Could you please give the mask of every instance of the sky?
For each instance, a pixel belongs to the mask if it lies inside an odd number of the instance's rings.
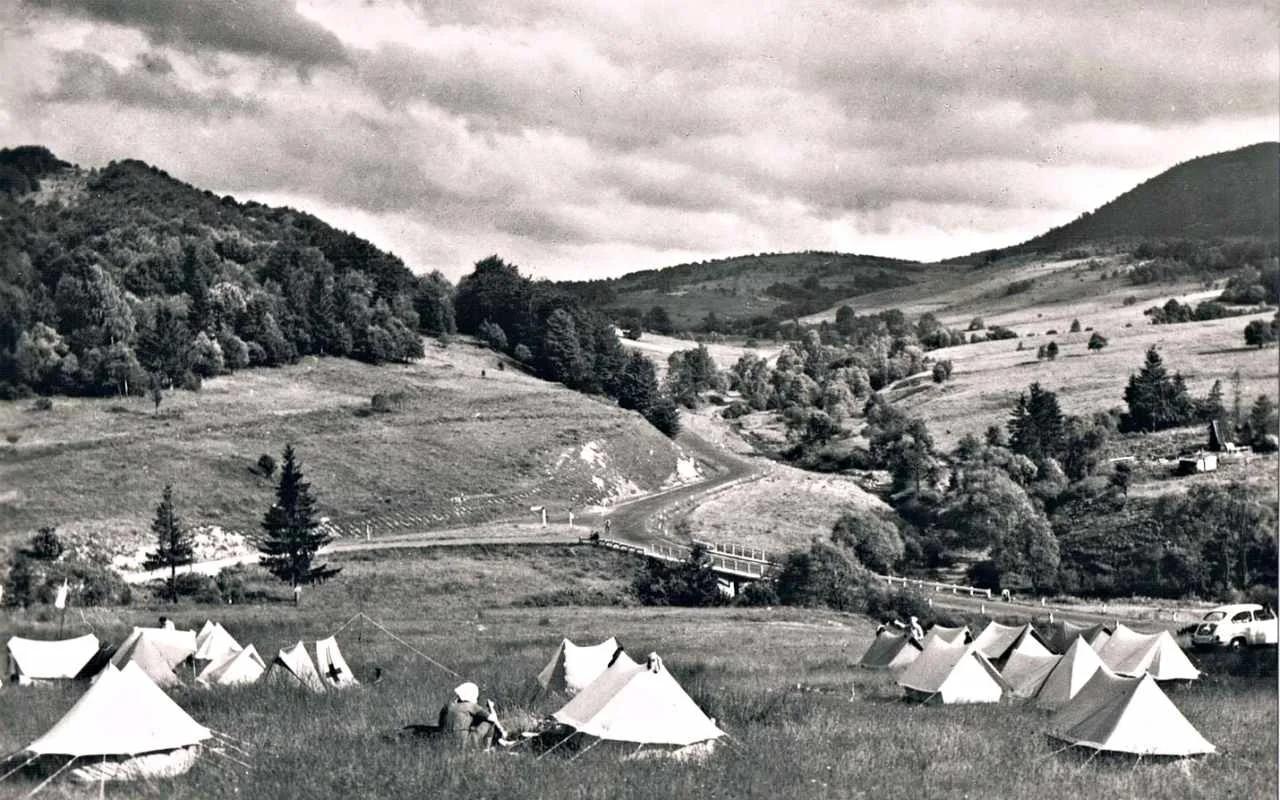
[[[495,252],[533,277],[583,279],[747,253],[829,250],[931,261],[1022,241],[1095,208],[1182,160],[1280,137],[1280,11],[1276,2],[1222,0],[915,2],[828,0],[742,2],[571,0],[22,0],[0,3],[0,146],[40,144],[84,168],[137,157],[205,190],[306,210],[399,255],[414,272],[438,270],[454,280]]]

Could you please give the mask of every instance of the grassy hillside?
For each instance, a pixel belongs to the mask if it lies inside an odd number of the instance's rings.
[[[147,399],[54,398],[51,411],[34,411],[32,401],[0,402],[0,430],[14,441],[0,445],[0,545],[31,534],[40,525],[58,525],[60,532],[144,536],[164,484],[173,482],[179,511],[189,523],[254,531],[273,496],[274,482],[250,470],[263,453],[278,458],[285,442],[293,441],[323,513],[347,533],[363,533],[365,520],[372,523],[374,535],[407,526],[428,527],[529,513],[531,505],[546,505],[557,512],[660,486],[676,472],[679,448],[634,413],[526,375],[513,366],[499,371],[494,353],[459,340],[444,348],[429,339],[425,358],[403,366],[377,367],[343,359],[312,359],[280,369],[246,371],[209,380],[200,392],[167,393],[156,413]],[[369,410],[374,393],[386,397],[388,413]]]
[[[88,619],[103,638],[117,641],[133,623],[151,623],[160,612],[191,628],[213,615],[235,636],[269,654],[285,644],[330,634],[358,611],[366,612],[407,643],[457,674],[428,663],[367,623],[352,622],[337,637],[356,676],[367,681],[376,666],[384,671],[380,683],[317,697],[259,685],[240,690],[175,689],[173,696],[196,720],[244,742],[249,771],[207,754],[186,777],[106,789],[140,798],[274,797],[282,800],[328,795],[377,798],[446,794],[462,797],[622,799],[662,797],[998,797],[1010,800],[1091,797],[1270,797],[1276,793],[1277,705],[1274,678],[1235,677],[1217,669],[1194,685],[1167,689],[1181,713],[1225,754],[1188,762],[1096,758],[1065,751],[1045,736],[1046,715],[1016,704],[926,707],[905,704],[888,676],[854,666],[872,638],[873,623],[861,617],[797,609],[516,608],[526,596],[556,587],[587,587],[587,573],[618,567],[581,548],[558,548],[514,557],[496,550],[422,554],[399,552],[342,561],[342,578],[309,592],[301,610],[284,604],[93,610]],[[459,681],[474,680],[509,724],[526,724],[557,707],[556,701],[529,702],[530,682],[564,635],[580,643],[599,641],[614,634],[635,657],[656,650],[685,689],[730,735],[729,743],[704,765],[621,760],[635,748],[598,747],[571,762],[558,751],[540,760],[522,751],[481,755],[385,739],[405,724],[430,722]],[[15,690],[0,693],[0,743],[8,751],[21,747],[48,728],[74,701],[79,689]],[[48,635],[58,624],[8,615],[4,627]],[[35,782],[12,778],[0,785],[0,798],[24,796]],[[97,786],[67,794],[90,797]]]
[[[928,267],[915,262],[869,256],[811,251],[802,253],[748,255],[631,273],[616,279],[565,284],[569,288],[612,310],[633,309],[644,312],[657,305],[666,309],[677,330],[692,330],[702,325],[709,313],[723,320],[742,320],[759,316],[785,319],[806,314],[825,306],[831,296],[855,296],[892,287],[910,286],[932,273]]]

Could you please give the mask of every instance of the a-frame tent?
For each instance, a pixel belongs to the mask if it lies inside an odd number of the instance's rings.
[[[685,692],[656,655],[651,654],[645,664],[639,664],[623,654],[593,682],[552,715],[555,720],[581,733],[604,740],[682,747],[719,738],[724,734]]]
[[[227,656],[239,651],[243,648],[220,623],[207,621],[196,637],[197,649],[193,656],[196,660],[208,663],[222,660]]]
[[[897,682],[905,691],[908,698],[924,702],[959,703],[997,703],[1008,689],[1008,685],[988,659],[970,645],[961,642],[949,643],[939,637],[927,644],[918,657],[899,674]]]
[[[567,638],[563,639],[550,660],[537,676],[538,693],[560,693],[571,696],[585,689],[611,665],[622,648],[615,637],[610,637],[596,645],[577,645]]]
[[[125,641],[121,643],[112,659],[112,663],[118,668],[122,668],[124,663],[129,657],[137,643],[142,640],[148,641],[160,655],[169,668],[173,669],[194,655],[198,649],[195,632],[187,630],[135,627]]]
[[[1063,707],[1078,694],[1096,672],[1102,671],[1107,674],[1113,674],[1083,637],[1079,635],[1045,679],[1036,694],[1034,704],[1040,708],[1055,711]]]
[[[84,771],[80,776],[95,779],[153,778],[179,774],[189,768],[199,751],[198,745],[212,737],[212,732],[194,720],[150,680],[136,664],[129,662],[122,670],[109,665],[66,714],[45,733],[24,749],[32,755],[71,759],[62,769],[79,760]]]
[[[91,633],[70,639],[47,641],[14,636],[9,639],[7,644],[8,662],[7,679],[21,685],[28,685],[76,678],[97,654],[100,646],[98,638]]]
[[[1200,677],[1200,672],[1191,662],[1168,631],[1151,634],[1144,634],[1122,625],[1117,626],[1107,641],[1098,651],[1098,655],[1107,666],[1118,674],[1135,677],[1150,673],[1156,680],[1194,680]]]
[[[329,686],[336,688],[343,688],[356,685],[359,683],[343,656],[335,637],[315,641],[317,671],[323,681]]]
[[[923,649],[923,645],[908,634],[885,630],[878,634],[859,662],[860,666],[871,669],[888,669],[892,671],[904,669],[915,660]]]
[[[170,688],[182,684],[180,679],[171,665],[169,659],[152,637],[142,636],[129,639],[127,647],[123,646],[112,656],[110,664],[118,669],[123,669],[128,664],[133,663],[160,688]]]
[[[264,677],[267,681],[299,686],[313,692],[324,692],[327,684],[320,676],[303,642],[299,641],[296,645],[279,651],[268,667]]]
[[[254,683],[262,676],[266,669],[266,665],[254,646],[250,644],[243,649],[227,655],[221,660],[212,662],[203,669],[197,678],[197,683],[207,687],[243,685]]]
[[[1008,626],[992,620],[972,641],[971,646],[994,663],[1002,664],[1016,649],[1031,655],[1050,655],[1052,652],[1032,625]]]
[[[926,634],[921,646],[927,646],[931,639],[937,638],[949,643],[957,643],[966,644],[972,641],[972,634],[968,626],[952,627],[934,624]]]
[[[999,672],[1009,686],[1009,692],[1012,696],[1026,699],[1036,695],[1043,683],[1060,662],[1062,656],[1054,654],[1041,654],[1015,649]]]
[[[1169,699],[1149,673],[1139,678],[1118,676],[1098,671],[1074,699],[1050,718],[1048,735],[1066,743],[1095,750],[1140,755],[1184,757],[1216,752],[1216,748],[1202,736]]]

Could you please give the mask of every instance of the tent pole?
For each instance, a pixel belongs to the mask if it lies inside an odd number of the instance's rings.
[[[73,756],[70,760],[42,782],[26,796],[31,797],[35,795],[62,772],[70,766],[79,756]]]
[[[1095,750],[1089,757],[1086,761],[1078,770],[1082,770],[1090,764],[1094,758],[1101,752],[1100,748]]]
[[[106,773],[105,771],[106,753],[102,757],[100,764],[100,779],[99,800],[104,800],[105,796]]]
[[[229,735],[224,732],[210,728],[209,730],[218,737],[238,744],[247,745],[250,743]]]
[[[252,768],[250,764],[239,760],[221,751],[209,747],[210,752],[227,759],[248,769]]]
[[[538,760],[540,760],[569,741],[580,732],[578,730],[574,730],[570,735],[566,737],[538,756]]]
[[[218,743],[223,746],[227,747],[247,756],[250,755],[249,751],[245,750],[229,740],[218,739]]]
[[[574,762],[599,744],[604,740],[598,737],[594,742],[590,743],[587,747],[577,753],[569,759],[570,763]]]
[[[386,634],[394,641],[395,641],[426,660],[430,663],[442,669],[455,677],[462,677],[459,673],[447,667],[414,647],[371,618],[365,616],[364,618],[372,625]]]
[[[0,781],[3,781],[15,773],[23,769],[33,761],[40,757],[40,754],[33,754],[27,761],[0,776]]]

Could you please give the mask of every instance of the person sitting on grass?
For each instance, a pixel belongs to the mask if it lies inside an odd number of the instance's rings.
[[[506,736],[500,724],[492,701],[488,701],[486,708],[478,703],[479,689],[475,683],[465,682],[454,689],[454,699],[446,703],[441,709],[438,722],[438,734],[461,745],[488,749],[501,738]]]

